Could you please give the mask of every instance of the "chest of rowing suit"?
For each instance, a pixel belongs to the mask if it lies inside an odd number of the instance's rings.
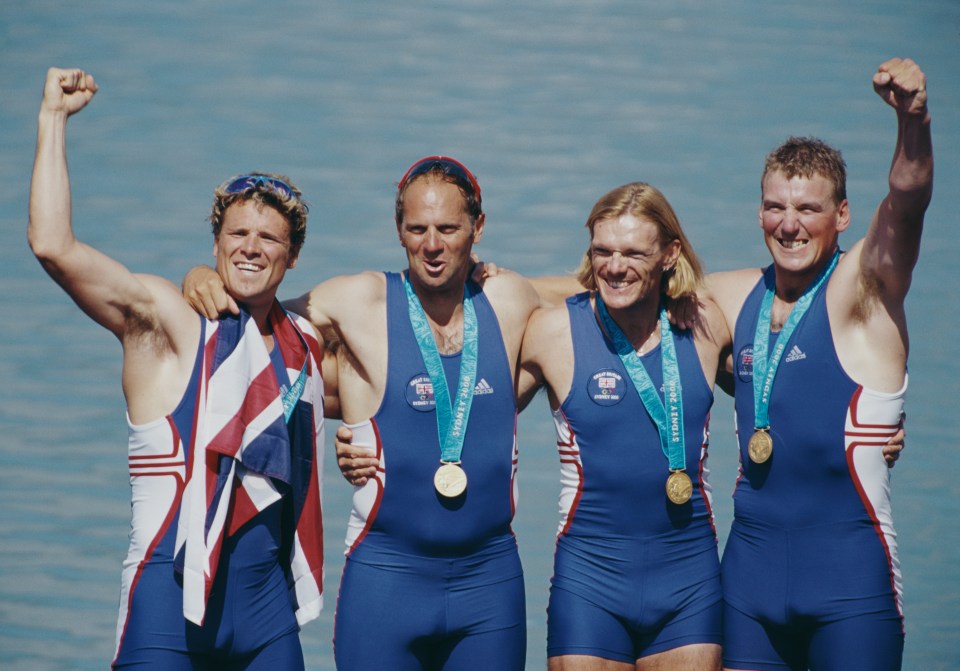
[[[796,621],[827,621],[863,614],[884,612],[896,620],[901,617],[900,571],[890,505],[890,473],[882,457],[882,446],[899,428],[906,385],[897,393],[878,393],[855,383],[841,367],[834,345],[826,305],[826,283],[821,287],[788,341],[774,381],[769,407],[770,432],[774,444],[772,456],[764,465],[752,463],[746,449],[754,426],[753,343],[759,310],[766,286],[773,286],[774,274],[770,266],[744,303],[734,331],[735,401],[741,470],[735,493],[735,518],[723,560],[725,598],[731,606],[760,620],[781,623]],[[770,351],[780,334],[771,333]]]
[[[380,459],[379,474],[355,493],[347,537],[347,555],[338,603],[335,638],[338,668],[404,668],[400,656],[410,654],[415,639],[430,638],[437,651],[465,632],[496,628],[513,631],[512,643],[498,642],[479,659],[492,655],[493,668],[514,668],[499,656],[525,643],[522,572],[515,539],[510,526],[514,511],[517,455],[515,434],[516,412],[512,378],[496,315],[482,291],[475,288],[474,302],[479,336],[476,379],[461,460],[468,479],[465,493],[451,500],[437,493],[432,480],[441,460],[433,389],[410,322],[402,276],[387,272],[388,373],[383,400],[373,419],[352,427],[355,444],[374,448]],[[441,356],[448,388],[456,391],[461,355]],[[450,602],[473,592],[479,598],[454,608]],[[379,631],[376,646],[370,645],[369,632],[372,625]],[[487,618],[494,614],[489,625],[477,625],[477,618]],[[508,593],[498,593],[502,586],[509,586]]]
[[[670,464],[662,449],[658,427],[649,415],[614,346],[600,328],[588,292],[567,299],[575,364],[571,390],[554,414],[562,477],[560,504],[561,518],[551,590],[550,654],[589,654],[606,656],[595,650],[570,647],[585,627],[572,623],[569,631],[557,624],[574,599],[585,600],[616,616],[633,634],[653,632],[687,612],[715,609],[714,632],[698,642],[719,642],[720,585],[716,535],[713,529],[707,467],[708,421],[714,395],[704,376],[690,331],[673,331],[682,390],[686,471],[693,483],[693,495],[686,504],[672,504],[664,492]],[[660,345],[640,358],[662,402],[664,393]],[[646,650],[624,650],[621,661],[632,662]]]

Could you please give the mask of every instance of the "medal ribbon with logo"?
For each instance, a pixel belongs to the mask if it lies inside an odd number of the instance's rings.
[[[644,406],[658,428],[662,451],[668,459],[670,472],[666,484],[667,495],[671,502],[680,505],[690,500],[692,493],[692,483],[685,471],[685,442],[684,438],[682,390],[674,340],[665,308],[661,307],[659,314],[661,345],[661,358],[664,392],[663,401],[636,352],[623,332],[609,314],[598,292],[596,293],[596,305],[603,324],[612,341],[619,356]]]
[[[767,288],[761,303],[753,344],[753,383],[755,416],[754,421],[754,432],[748,442],[748,453],[751,460],[757,464],[765,463],[772,455],[773,441],[770,435],[769,406],[773,383],[783,354],[793,332],[809,308],[818,290],[831,274],[836,266],[840,253],[837,249],[826,267],[820,273],[812,284],[807,287],[794,306],[777,339],[777,343],[772,352],[768,354],[771,325],[772,309],[775,293],[773,289]]]
[[[440,495],[451,498],[461,495],[466,489],[467,479],[460,462],[475,387],[478,353],[478,330],[476,314],[469,285],[464,287],[463,308],[463,341],[455,409],[452,403],[442,363],[433,334],[422,306],[412,287],[408,274],[404,273],[404,284],[408,301],[409,318],[434,391],[435,405],[441,454],[440,459],[441,464],[434,476],[434,485]]]

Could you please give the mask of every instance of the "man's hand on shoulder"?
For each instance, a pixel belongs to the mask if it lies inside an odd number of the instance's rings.
[[[222,279],[216,271],[208,266],[197,266],[190,269],[184,278],[182,286],[182,294],[193,309],[208,319],[216,319],[223,313],[239,314],[239,308],[235,300],[227,293]]]
[[[492,262],[481,260],[474,252],[470,257],[474,264],[470,279],[475,283],[482,286],[487,278],[498,276],[501,270],[498,265]]]
[[[696,293],[688,293],[681,296],[669,299],[667,306],[667,312],[669,320],[673,325],[682,330],[690,330],[694,328],[700,320],[700,313],[703,303]]]

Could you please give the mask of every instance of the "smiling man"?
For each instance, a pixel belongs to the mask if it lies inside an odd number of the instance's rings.
[[[547,388],[556,430],[561,466],[560,522],[548,610],[548,670],[553,671],[716,671],[720,665],[723,609],[717,539],[713,524],[707,471],[708,421],[717,371],[729,350],[730,338],[722,315],[713,303],[703,302],[694,329],[671,328],[666,311],[671,300],[694,292],[702,279],[700,265],[671,205],[657,189],[639,181],[611,190],[596,203],[586,221],[591,241],[578,280],[591,291],[569,298],[564,306],[535,310],[524,337],[517,390],[522,407],[542,385]]]
[[[725,667],[733,669],[899,669],[903,646],[901,582],[891,513],[889,476],[881,450],[900,425],[906,385],[908,342],[904,303],[918,256],[924,215],[932,194],[933,160],[925,76],[912,60],[893,59],[882,64],[872,78],[875,92],[897,112],[898,135],[889,177],[889,191],[875,213],[865,237],[843,252],[838,235],[849,227],[851,215],[845,192],[845,167],[839,152],[817,139],[792,138],[768,156],[761,183],[760,226],[773,261],[769,267],[709,275],[708,294],[720,306],[734,339],[733,356],[726,369],[733,375],[742,471],[735,494],[735,518],[723,558]]]
[[[318,616],[322,602],[322,540],[319,490],[324,407],[323,346],[309,322],[282,310],[274,295],[287,270],[295,266],[306,231],[307,209],[298,190],[283,176],[259,173],[238,176],[217,187],[211,217],[217,270],[240,315],[217,323],[198,318],[174,284],[160,277],[137,274],[73,236],[65,141],[67,118],[85,107],[98,89],[93,77],[81,71],[49,69],[41,109],[30,202],[29,243],[45,269],[87,315],[116,335],[123,348],[122,384],[127,404],[132,514],[129,551],[123,571],[114,669],[304,669],[298,626]]]

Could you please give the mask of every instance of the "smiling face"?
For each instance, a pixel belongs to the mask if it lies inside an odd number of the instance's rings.
[[[480,214],[476,221],[472,221],[466,210],[463,194],[455,184],[428,175],[411,182],[406,188],[403,204],[403,218],[398,230],[400,241],[407,254],[411,282],[418,291],[440,292],[461,290],[473,266],[470,256],[473,244],[479,242],[482,236],[484,215]]]
[[[219,235],[215,238],[213,252],[216,259],[216,267],[224,282],[229,294],[252,309],[270,306],[287,269],[295,267],[297,258],[291,251],[289,225],[285,217],[272,207],[253,201],[242,201],[230,205],[223,214],[222,225]]]
[[[675,265],[680,252],[680,242],[676,239],[663,246],[660,240],[658,226],[652,222],[627,213],[619,216],[596,221],[591,240],[590,257],[595,283],[604,302],[611,311],[622,310],[644,303],[659,304],[662,278],[665,272]]]
[[[849,209],[847,201],[836,202],[834,184],[820,174],[809,177],[788,177],[781,171],[771,171],[764,178],[762,184],[762,200],[759,212],[760,225],[777,270],[778,284],[782,280],[803,289],[827,265],[837,247],[839,234],[849,226]]]

